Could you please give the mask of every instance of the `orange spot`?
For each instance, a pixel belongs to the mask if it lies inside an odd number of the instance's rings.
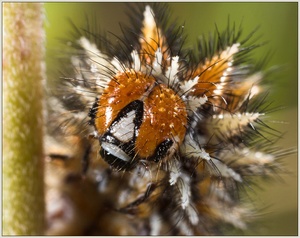
[[[153,21],[147,22],[144,18],[142,30],[142,34],[140,38],[140,43],[141,47],[140,54],[141,61],[145,60],[147,65],[152,65],[153,61],[155,61],[155,52],[160,48],[163,56],[163,60],[162,63],[166,63],[169,56],[167,49],[168,49],[165,37],[161,30],[156,24],[153,17]]]
[[[141,99],[143,96],[155,82],[155,79],[151,76],[147,76],[141,73],[127,70],[126,72],[116,75],[113,80],[111,80],[106,89],[105,89],[98,102],[98,108],[95,121],[96,128],[99,134],[105,133],[113,121],[117,116],[120,111],[127,105],[131,102],[135,100]]]
[[[227,59],[221,59],[217,56],[214,56],[211,60],[207,60],[205,64],[198,67],[192,75],[192,78],[199,76],[198,83],[194,87],[193,95],[196,96],[203,96],[205,93],[207,97],[214,95],[214,90],[218,89],[217,88],[217,85],[221,83],[221,78],[228,68],[229,68]]]
[[[186,107],[184,103],[180,98],[174,91],[168,89],[166,85],[161,84],[155,87],[154,87],[148,98],[144,102],[144,117],[143,122],[140,128],[138,137],[136,143],[136,150],[141,158],[146,158],[152,156],[155,150],[160,143],[167,139],[173,140],[175,145],[182,142],[184,138],[186,130],[187,116]],[[173,127],[168,126],[164,126],[172,123]],[[162,93],[164,97],[158,97]],[[166,110],[161,110],[162,107]]]

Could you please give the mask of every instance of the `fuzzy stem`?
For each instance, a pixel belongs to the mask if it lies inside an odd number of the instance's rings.
[[[45,78],[45,66],[44,62],[45,50],[44,13],[43,4],[37,3],[3,3],[3,104],[3,199],[3,235],[43,235],[45,221],[44,188],[44,181],[43,176],[44,172],[43,157],[43,82]]]

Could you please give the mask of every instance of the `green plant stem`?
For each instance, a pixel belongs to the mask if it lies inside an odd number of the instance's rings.
[[[2,182],[3,190],[3,235],[42,235],[44,230],[45,218],[43,166],[43,82],[45,78],[45,66],[44,62],[45,50],[44,11],[43,4],[37,3],[27,3],[3,3],[3,168],[3,178]]]

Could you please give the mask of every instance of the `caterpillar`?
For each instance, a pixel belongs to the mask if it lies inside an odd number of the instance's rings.
[[[247,37],[241,38],[241,29],[230,23],[224,32],[217,28],[214,36],[199,39],[196,50],[186,48],[184,28],[179,24],[169,22],[169,8],[165,3],[153,4],[131,4],[130,27],[122,26],[123,36],[114,36],[112,41],[104,34],[74,27],[73,41],[68,41],[67,58],[62,59],[63,71],[58,82],[49,94],[49,106],[46,145],[47,222],[49,235],[221,235],[227,226],[245,230],[255,214],[254,208],[240,199],[241,190],[249,188],[253,176],[269,177],[280,168],[279,158],[286,154],[274,147],[270,136],[280,137],[281,133],[273,130],[265,123],[265,119],[273,108],[269,106],[263,83],[269,71],[264,69],[261,62],[254,63],[250,60],[252,52],[261,45],[252,42],[252,33]]]

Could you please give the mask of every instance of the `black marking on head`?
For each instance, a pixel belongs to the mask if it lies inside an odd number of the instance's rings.
[[[154,162],[158,162],[164,158],[167,154],[169,150],[173,144],[174,143],[173,140],[169,139],[166,139],[157,146],[155,151],[153,155],[151,156],[150,160],[153,160]]]
[[[99,138],[100,145],[101,144],[105,143],[109,149],[114,150],[114,147],[120,151],[120,156],[118,157],[118,153],[115,149],[114,154],[113,152],[101,147],[100,154],[104,160],[108,163],[114,168],[121,170],[127,170],[131,169],[133,165],[137,163],[137,159],[134,159],[136,153],[134,148],[137,135],[138,135],[138,131],[142,123],[143,117],[143,102],[139,100],[135,100],[130,103],[120,111],[118,115],[109,128],[105,134]],[[135,111],[135,116],[133,121],[134,125],[134,129],[133,136],[131,140],[127,142],[122,142],[111,133],[112,129],[120,120],[128,115],[130,111]],[[125,154],[131,159],[127,161],[123,159]],[[122,157],[121,152],[123,155]]]
[[[125,107],[121,110],[116,118],[112,123],[109,129],[110,132],[111,128],[130,112],[133,111],[135,111],[135,118],[133,122],[135,126],[134,128],[135,132],[134,134],[135,136],[134,141],[136,137],[139,129],[142,123],[143,117],[143,110],[144,110],[143,106],[143,102],[139,100],[135,100],[130,103]]]
[[[110,153],[102,148],[101,148],[100,152],[99,152],[102,158],[110,165],[114,168],[118,170],[128,170],[132,169],[134,165],[135,165],[137,161],[133,160],[129,161],[130,162],[125,161],[114,155]]]

